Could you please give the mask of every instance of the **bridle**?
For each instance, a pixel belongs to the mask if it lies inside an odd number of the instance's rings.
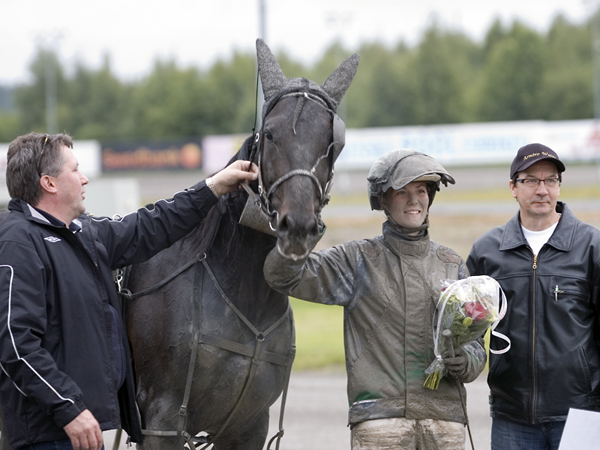
[[[255,134],[249,160],[256,160],[259,171],[258,180],[258,205],[268,217],[271,230],[275,231],[279,217],[279,213],[272,206],[271,200],[277,189],[286,181],[296,176],[304,176],[310,178],[317,188],[319,204],[316,214],[320,216],[321,210],[329,202],[334,172],[334,163],[344,146],[345,142],[345,124],[322,97],[312,92],[302,91],[293,91],[281,95],[274,101],[264,115],[265,118],[276,104],[284,98],[297,98],[298,100],[292,124],[292,128],[295,135],[295,126],[304,104],[307,100],[315,103],[328,111],[332,118],[333,124],[333,137],[324,154],[320,156],[310,169],[295,169],[287,172],[277,179],[267,191],[262,175],[263,171],[263,158],[262,151],[264,147],[264,120],[260,131]],[[314,174],[322,160],[329,160],[329,173],[324,186]]]

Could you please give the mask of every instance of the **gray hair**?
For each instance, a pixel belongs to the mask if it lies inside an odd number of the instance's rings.
[[[73,142],[69,135],[63,134],[52,135],[35,133],[30,133],[26,135],[20,136],[10,143],[7,156],[6,182],[11,198],[19,198],[35,207],[39,203],[42,193],[40,182],[41,177],[45,175],[56,176],[60,175],[65,160],[61,150],[63,146],[73,148]]]

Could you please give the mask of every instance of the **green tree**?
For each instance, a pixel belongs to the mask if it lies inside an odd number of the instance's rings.
[[[540,118],[540,104],[546,67],[546,48],[540,35],[518,22],[514,22],[513,27],[506,37],[493,46],[486,65],[481,91],[479,109],[481,121],[528,120]]]
[[[348,125],[354,127],[370,127],[411,125],[416,123],[417,116],[415,112],[415,106],[417,98],[417,83],[415,75],[411,72],[412,62],[414,55],[406,47],[399,45],[393,52],[379,43],[363,44],[359,50],[361,58],[358,71],[348,93]]]
[[[106,140],[127,137],[132,131],[126,127],[127,118],[130,114],[129,109],[131,93],[129,88],[120,82],[111,72],[109,56],[105,55],[102,67],[96,71],[89,70],[81,63],[77,64],[73,78],[66,83],[65,103],[69,106],[66,117],[65,127],[79,139],[93,139]]]
[[[464,121],[467,78],[468,55],[465,51],[465,40],[449,32],[443,33],[435,23],[426,31],[424,38],[418,48],[413,70],[416,77],[416,93],[417,97],[416,110],[417,123],[428,124],[455,123]]]
[[[132,109],[133,114],[130,125],[132,129],[130,137],[139,138],[157,138],[187,136],[192,136],[201,133],[201,124],[205,115],[202,106],[202,100],[204,89],[199,72],[192,68],[183,70],[179,69],[173,61],[156,61],[153,72],[134,87],[132,97],[133,104]]]
[[[573,25],[563,16],[558,16],[554,21],[547,35],[548,61],[546,74],[542,88],[540,108],[541,117],[548,120],[561,120],[591,118],[594,114],[593,95],[593,79],[591,37],[590,23],[579,26]]]
[[[462,33],[441,29],[436,22],[428,28],[417,46],[409,48],[400,41],[393,49],[376,42],[361,44],[359,69],[338,111],[350,128],[534,119],[563,120],[593,117],[593,74],[590,24],[575,25],[559,15],[546,35],[542,35],[515,21],[508,29],[497,19],[488,30],[483,43],[477,44]],[[235,53],[231,58],[218,60],[205,71],[192,67],[180,68],[172,61],[157,60],[151,73],[136,82],[124,83],[112,73],[108,56],[99,70],[91,70],[79,61],[67,78],[56,54],[40,47],[31,66],[31,81],[15,88],[13,98],[16,112],[2,112],[0,119],[0,138],[31,131],[46,131],[46,77],[48,68],[55,74],[58,105],[58,127],[80,139],[160,138],[249,132],[254,124],[256,105],[256,57],[254,53]],[[280,51],[277,58],[287,78],[304,77],[322,84],[347,56],[354,52],[335,41],[312,67],[306,67]]]
[[[487,60],[492,51],[496,44],[500,42],[507,36],[507,32],[504,28],[499,18],[496,18],[490,27],[487,32],[484,40],[482,49],[484,57]]]
[[[257,102],[256,91],[256,80],[257,74],[256,57],[251,54],[244,54],[236,52],[229,63],[220,61],[211,68],[207,74],[206,83],[208,90],[208,95],[204,106],[209,114],[210,119],[205,127],[208,133],[242,133],[251,132],[254,121]],[[263,95],[259,91],[258,95]]]
[[[0,111],[0,142],[9,142],[16,138],[18,135],[26,133],[26,131],[22,131],[19,127],[19,116],[16,112],[12,111]]]
[[[43,48],[39,48],[30,68],[34,81],[30,84],[19,85],[15,90],[15,95],[14,99],[19,115],[19,128],[29,131],[46,132],[46,96],[47,86],[46,82],[48,74],[52,74],[55,82],[58,116],[58,124],[59,130],[64,130],[64,120],[67,113],[67,108],[64,102],[66,87],[66,81],[64,73],[56,53]]]

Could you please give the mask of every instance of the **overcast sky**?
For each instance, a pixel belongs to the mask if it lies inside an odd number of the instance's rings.
[[[578,24],[586,20],[599,0],[241,0],[0,0],[0,84],[9,85],[25,81],[29,75],[29,67],[38,45],[52,46],[68,68],[78,59],[88,67],[97,69],[104,54],[110,54],[113,70],[121,79],[136,79],[150,72],[156,58],[173,58],[179,65],[205,68],[218,58],[227,58],[234,50],[253,51],[256,38],[260,36],[259,5],[264,2],[266,13],[266,41],[274,52],[284,49],[294,58],[306,63],[313,63],[335,39],[340,39],[349,51],[354,51],[361,42],[376,40],[391,46],[402,40],[411,46],[419,41],[423,32],[436,17],[440,26],[463,31],[479,42],[495,18],[500,18],[506,25],[516,18],[544,33],[558,13],[562,13],[571,21]]]

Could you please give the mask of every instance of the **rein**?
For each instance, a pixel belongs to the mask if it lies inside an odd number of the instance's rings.
[[[199,450],[207,449],[211,442],[219,438],[240,408],[243,401],[247,395],[257,372],[259,362],[263,361],[282,366],[286,368],[279,419],[279,431],[270,439],[267,449],[269,449],[273,441],[277,438],[276,449],[279,449],[280,441],[284,434],[283,420],[291,370],[296,351],[294,333],[294,328],[292,322],[292,336],[289,357],[262,350],[262,345],[268,335],[287,319],[293,321],[292,311],[289,302],[285,313],[269,327],[264,331],[258,330],[241,312],[228,297],[218,282],[206,259],[206,253],[191,260],[172,274],[155,285],[137,293],[133,293],[123,285],[125,281],[125,273],[124,269],[118,269],[115,277],[119,295],[130,300],[148,295],[156,291],[201,261],[204,268],[223,300],[235,314],[255,336],[256,343],[255,347],[237,343],[217,336],[201,334],[197,329],[194,334],[183,399],[178,415],[178,429],[173,431],[153,430],[142,429],[142,435],[162,437],[180,437],[184,439],[191,450],[197,449],[197,445],[205,444]],[[250,371],[241,394],[232,410],[214,438],[208,435],[204,436],[194,436],[186,431],[188,407],[197,356],[200,344],[210,345],[228,351],[252,358]]]

